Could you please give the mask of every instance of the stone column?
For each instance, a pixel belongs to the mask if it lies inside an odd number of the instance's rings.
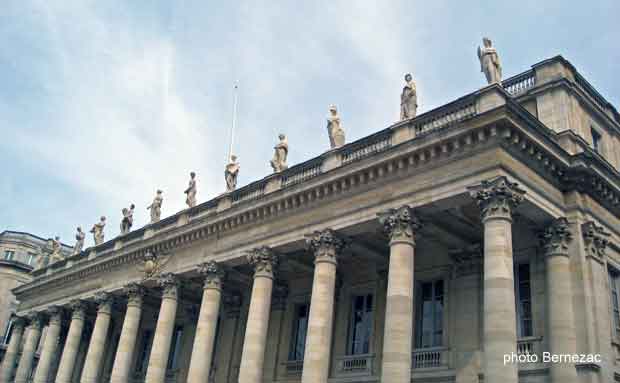
[[[98,383],[104,359],[104,352],[107,340],[113,302],[112,297],[109,293],[101,292],[95,295],[94,300],[97,305],[97,314],[86,357],[80,381],[82,383]]]
[[[224,306],[226,317],[221,323],[221,335],[219,338],[218,353],[215,355],[217,368],[215,372],[215,382],[226,382],[230,381],[232,373],[234,361],[238,354],[235,350],[239,350],[243,347],[239,339],[242,337],[243,327],[239,324],[240,320],[241,306],[241,295],[232,294],[223,296]]]
[[[213,352],[221,300],[223,270],[216,262],[212,261],[199,266],[199,273],[204,276],[204,285],[203,292],[196,332],[194,340],[189,368],[187,383],[207,383],[209,379],[213,356]]]
[[[49,375],[52,363],[55,358],[58,345],[62,319],[62,311],[59,307],[53,306],[48,309],[47,312],[49,316],[49,323],[46,334],[45,339],[36,372],[33,379],[34,383],[47,383],[49,379]]]
[[[83,301],[76,300],[71,302],[69,306],[72,311],[72,317],[59,365],[55,383],[70,383],[72,380],[72,376],[74,371],[77,354],[80,346],[84,324],[86,307]]]
[[[124,288],[124,292],[127,296],[127,307],[112,370],[110,381],[112,383],[129,383],[130,371],[134,353],[141,316],[144,292],[144,288],[140,285],[136,283],[132,283]]]
[[[543,245],[546,267],[546,334],[548,338],[549,352],[553,354],[576,354],[576,335],[573,306],[569,252],[568,244],[573,238],[566,218],[558,218],[543,232]],[[570,383],[577,382],[577,372],[573,363],[550,363],[550,369],[551,383]]]
[[[0,366],[0,383],[9,383],[12,377],[16,362],[24,331],[25,321],[23,318],[17,317],[13,322],[12,332],[10,342],[6,351],[1,365]]]
[[[379,215],[379,219],[390,239],[390,252],[386,304],[381,377],[381,382],[409,383],[411,379],[412,355],[413,348],[414,278],[414,252],[416,231],[421,228],[421,224],[414,215],[410,207],[405,205],[397,209],[391,209]]]
[[[520,189],[516,183],[510,182],[502,176],[489,181],[484,181],[479,185],[469,188],[470,194],[477,202],[481,210],[482,222],[484,226],[483,293],[483,320],[484,380],[489,382],[518,383],[518,363],[504,365],[503,357],[516,352],[516,321],[515,298],[513,270],[512,215],[515,209],[523,200],[524,191]]]
[[[36,313],[29,315],[30,324],[27,329],[27,333],[21,356],[15,377],[15,383],[25,383],[28,381],[31,371],[41,334],[42,319],[40,313]]]
[[[324,383],[328,380],[331,352],[332,336],[337,257],[343,246],[343,242],[332,230],[328,229],[314,234],[306,240],[309,247],[313,252],[315,257],[315,264],[307,334],[302,375],[302,383]]]
[[[278,259],[275,253],[269,247],[261,247],[250,252],[247,257],[250,264],[253,265],[255,270],[249,310],[247,322],[238,382],[241,383],[258,383],[262,382],[263,365],[265,352],[266,339],[268,328],[271,304],[274,274],[274,270],[278,263]]]
[[[171,342],[174,329],[178,300],[178,280],[176,276],[170,273],[166,273],[159,276],[158,283],[163,289],[162,299],[148,364],[145,383],[164,383]]]

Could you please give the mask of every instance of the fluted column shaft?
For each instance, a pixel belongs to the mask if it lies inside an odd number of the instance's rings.
[[[70,383],[72,380],[72,376],[74,371],[76,359],[80,344],[84,326],[85,312],[85,306],[83,302],[79,301],[73,301],[70,305],[72,312],[72,318],[61,357],[55,383]]]
[[[1,365],[0,366],[0,383],[9,383],[12,377],[15,364],[23,336],[25,324],[23,318],[17,318],[13,324],[12,332],[10,342],[6,351]]]
[[[128,299],[126,311],[115,357],[110,382],[113,383],[129,383],[131,365],[133,358],[142,310],[143,299],[144,291],[143,287],[137,284],[130,284],[123,290]]]
[[[57,307],[48,308],[49,319],[49,323],[46,334],[45,339],[39,361],[33,381],[36,383],[47,383],[49,379],[49,375],[52,363],[56,355],[61,327],[62,313],[61,309]]]
[[[484,301],[483,314],[484,380],[489,382],[518,383],[518,363],[504,363],[504,355],[513,355],[516,351],[516,344],[517,340],[513,260],[512,231],[512,215],[515,209],[523,199],[524,191],[518,188],[518,184],[510,182],[503,176],[483,183],[470,189],[471,194],[481,208],[484,230],[484,268],[483,297]]]
[[[336,278],[337,256],[343,246],[343,242],[331,229],[320,232],[315,232],[307,241],[315,257],[315,265],[305,350],[302,377],[302,383],[326,383],[329,375],[329,368],[331,353],[331,346]]]
[[[101,370],[104,359],[103,354],[105,349],[110,322],[112,306],[112,296],[107,293],[100,293],[95,296],[95,301],[98,306],[97,314],[86,357],[80,383],[98,383]]]
[[[22,351],[22,353],[15,377],[15,383],[27,383],[33,365],[35,353],[40,339],[41,333],[42,318],[41,318],[40,314],[35,314],[30,317],[31,324],[28,326],[26,338]]]
[[[151,351],[145,381],[147,383],[164,383],[171,342],[174,329],[178,301],[178,279],[172,274],[168,273],[162,275],[158,281],[163,290],[162,299]]]
[[[203,294],[200,309],[196,332],[193,345],[188,375],[187,383],[207,383],[209,378],[212,361],[221,299],[222,287],[222,268],[216,263],[212,261],[199,266],[199,272],[205,276]]]
[[[411,376],[413,336],[414,274],[414,259],[415,233],[421,226],[409,206],[404,206],[397,209],[392,209],[379,215],[379,219],[390,239],[390,252],[385,315],[385,322],[381,377],[381,382],[410,383]]]
[[[264,247],[262,248],[253,250],[248,256],[248,260],[255,268],[253,284],[246,328],[238,381],[240,383],[258,383],[262,382],[262,376],[266,342],[270,313],[274,274],[274,269],[277,264],[277,256],[268,248]]]

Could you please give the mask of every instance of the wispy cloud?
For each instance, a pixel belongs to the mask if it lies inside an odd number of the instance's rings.
[[[620,97],[620,85],[610,80],[620,53],[595,39],[595,34],[608,43],[620,30],[611,15],[618,13],[618,4],[611,0],[593,10],[600,16],[596,25],[558,30],[563,20],[576,18],[578,13],[555,1],[545,3],[544,20],[521,7],[488,3],[416,2],[335,1],[323,4],[308,2],[220,3],[199,1],[134,3],[86,1],[82,2],[9,0],[0,15],[0,127],[4,139],[0,145],[5,174],[0,179],[0,226],[50,236],[58,234],[71,243],[74,225],[90,226],[101,214],[109,216],[108,236],[117,235],[121,208],[133,202],[137,205],[136,221],[138,226],[148,221],[146,208],[157,188],[164,189],[164,214],[171,214],[184,207],[183,191],[191,170],[198,172],[200,202],[224,191],[223,174],[231,116],[232,83],[240,81],[240,100],[235,151],[241,156],[241,185],[270,173],[269,162],[278,131],[289,135],[292,163],[300,162],[327,149],[325,118],[328,104],[338,104],[349,139],[358,138],[385,127],[396,119],[403,73],[412,72],[418,83],[422,111],[438,106],[482,84],[474,52],[482,34],[495,37],[508,73],[514,73],[547,56],[563,53],[585,67],[604,94],[617,103]],[[523,38],[535,30],[536,38]]]

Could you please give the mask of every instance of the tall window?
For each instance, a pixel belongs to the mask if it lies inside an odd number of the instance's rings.
[[[530,279],[530,267],[529,263],[518,263],[514,265],[515,273],[514,278],[515,284],[517,323],[517,333],[518,337],[527,337],[533,335],[532,316],[531,286]]]
[[[3,335],[3,344],[8,345],[10,341],[12,333],[14,320],[11,318],[9,321],[8,325],[7,325],[5,333]]]
[[[613,318],[612,324],[614,327],[614,332],[616,336],[620,336],[620,316],[618,287],[620,276],[618,272],[614,270],[610,269],[608,270],[610,289],[611,306]]]
[[[352,302],[351,326],[349,332],[348,355],[353,355],[366,354],[370,352],[370,340],[372,335],[373,321],[373,297],[371,293],[366,295],[362,295],[354,296]]]
[[[443,280],[436,280],[436,281],[420,283],[419,288],[417,309],[416,310],[417,314],[415,330],[417,335],[416,338],[416,348],[421,348],[438,347],[443,345],[443,322],[444,300],[444,287]]]
[[[602,148],[601,146],[602,138],[601,134],[596,130],[593,128],[591,128],[592,142],[592,143],[594,150],[600,153]]]
[[[300,304],[295,307],[295,313],[293,327],[293,332],[289,349],[288,361],[298,361],[303,360],[304,356],[309,313],[309,304]]]
[[[28,265],[32,266],[35,258],[35,254],[33,253],[28,253],[27,262]]]
[[[4,259],[7,260],[14,260],[14,258],[15,252],[11,250],[5,250],[4,255]]]
[[[178,366],[178,362],[181,346],[182,337],[183,333],[183,327],[177,326],[174,331],[172,340],[171,341],[171,345],[172,345],[168,359],[167,370],[176,370]]]
[[[152,330],[144,330],[142,338],[142,343],[141,347],[138,362],[139,360],[138,367],[138,372],[144,373],[146,370],[150,353],[152,342]]]

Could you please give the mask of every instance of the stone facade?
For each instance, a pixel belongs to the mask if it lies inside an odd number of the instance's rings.
[[[30,274],[37,266],[41,257],[49,258],[52,253],[52,243],[50,239],[46,239],[27,233],[6,230],[0,233],[0,360],[2,360],[7,349],[15,320],[14,316],[19,303],[11,290],[30,281],[33,279]],[[61,253],[67,256],[71,254],[69,246],[61,245]]]
[[[34,280],[15,289],[20,320],[7,353],[16,363],[1,363],[0,383],[34,374],[36,382],[307,382],[460,382],[620,382],[620,218],[620,115],[560,56],[534,65],[529,71],[488,86],[434,110],[397,123],[369,137],[333,149],[302,164],[281,169],[267,177],[33,272]],[[32,346],[43,327],[53,335],[43,346],[44,371],[32,366]],[[543,353],[600,355],[600,359],[560,363],[543,362]],[[505,363],[504,356],[523,360]]]

